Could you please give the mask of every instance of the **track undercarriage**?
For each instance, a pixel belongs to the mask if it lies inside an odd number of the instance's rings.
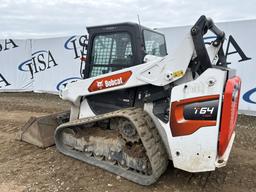
[[[167,154],[158,134],[158,132],[151,118],[142,109],[136,108],[130,108],[92,117],[77,120],[63,124],[56,129],[55,136],[56,147],[64,154],[107,170],[137,183],[144,185],[148,185],[154,183],[166,169],[168,162]]]

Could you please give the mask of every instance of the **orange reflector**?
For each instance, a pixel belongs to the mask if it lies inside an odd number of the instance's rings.
[[[239,77],[238,78],[237,76],[233,78],[228,80],[226,84],[224,95],[223,103],[221,120],[221,124],[219,138],[218,155],[221,156],[223,155],[227,147],[233,132],[235,128],[236,123],[238,114],[238,110],[240,91],[241,81]]]

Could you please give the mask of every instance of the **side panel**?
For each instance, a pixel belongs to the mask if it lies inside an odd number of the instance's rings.
[[[88,103],[87,99],[84,99],[81,104],[79,116],[79,119],[84,118],[91,117],[95,116],[94,112],[92,111]]]
[[[187,83],[179,85],[173,88],[171,98],[171,105],[170,114],[171,124],[162,124],[168,136],[168,140],[174,166],[180,169],[192,172],[198,172],[214,170],[215,168],[215,163],[217,156],[218,137],[222,103],[222,96],[224,87],[226,80],[226,72],[218,69],[209,68],[202,75],[195,80]],[[184,112],[184,107],[186,108],[186,112]]]

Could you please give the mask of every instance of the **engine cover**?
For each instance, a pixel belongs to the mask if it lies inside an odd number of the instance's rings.
[[[221,121],[222,110],[223,92],[227,79],[227,71],[211,68],[209,68],[196,79],[192,81],[175,86],[172,90],[171,97],[169,123],[163,125],[167,133],[169,145],[171,150],[171,155],[174,166],[180,169],[191,172],[195,172],[210,171],[216,169],[216,162],[218,158],[218,147],[219,133]]]

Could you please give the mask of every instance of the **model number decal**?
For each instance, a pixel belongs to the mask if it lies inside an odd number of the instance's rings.
[[[185,105],[184,108],[183,114],[185,119],[188,120],[216,120],[217,118],[218,107],[219,101],[217,98],[216,100],[212,100],[199,102],[196,102]]]
[[[200,107],[202,108],[198,107],[199,108],[195,107],[195,114],[199,114],[197,113],[201,114],[205,114],[210,113],[208,114],[213,114],[214,110],[214,107]]]

